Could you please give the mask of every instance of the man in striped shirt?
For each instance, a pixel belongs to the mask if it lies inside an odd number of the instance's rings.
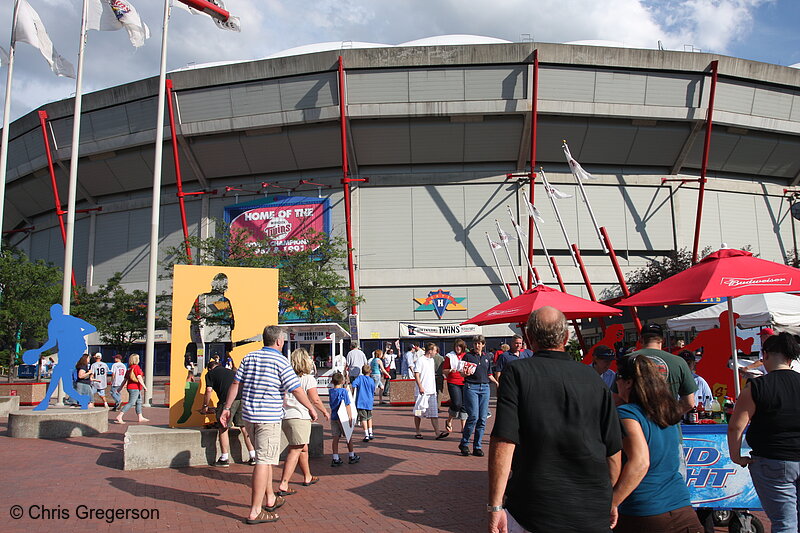
[[[287,359],[282,353],[285,333],[277,326],[267,326],[263,333],[264,348],[247,354],[238,369],[227,396],[219,422],[225,428],[230,418],[230,408],[237,396],[240,386],[242,390],[242,417],[256,449],[256,464],[253,474],[251,492],[251,508],[246,523],[254,524],[278,521],[278,516],[273,512],[285,503],[285,499],[275,494],[272,488],[272,465],[278,465],[280,450],[281,422],[283,415],[283,394],[292,393],[301,405],[307,408],[313,421],[317,420],[317,414]],[[261,507],[266,493],[266,506]]]

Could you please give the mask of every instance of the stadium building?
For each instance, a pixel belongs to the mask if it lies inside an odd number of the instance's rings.
[[[551,184],[573,197],[557,201],[570,239],[580,247],[597,295],[618,283],[561,150],[565,139],[575,159],[597,179],[584,184],[599,225],[607,228],[624,272],[642,266],[649,258],[692,245],[707,112],[712,91],[712,61],[719,61],[699,248],[748,245],[763,258],[780,261],[797,245],[786,193],[800,181],[800,69],[702,53],[574,44],[518,43],[468,36],[446,36],[393,46],[370,43],[329,43],[290,50],[262,60],[193,66],[172,72],[178,145],[185,191],[208,193],[186,197],[188,231],[204,236],[214,231],[212,220],[222,218],[226,206],[278,195],[330,198],[331,232],[345,235],[338,72],[339,56],[344,68],[348,160],[351,178],[369,178],[352,184],[352,222],[356,288],[365,300],[358,308],[360,338],[374,341],[398,339],[401,325],[456,324],[502,301],[506,295],[486,237],[499,241],[495,220],[513,235],[507,206],[523,228],[528,227],[523,195],[529,184],[506,174],[530,168],[535,49],[538,54],[535,168],[543,167]],[[150,78],[84,95],[78,190],[74,265],[77,281],[95,287],[119,271],[128,287],[146,289],[157,78]],[[34,111],[12,123],[4,230],[18,230],[9,239],[32,256],[63,264],[63,250],[38,114]],[[589,296],[539,178],[534,200],[545,221],[539,226],[550,253],[557,259],[569,293]],[[66,199],[71,140],[73,100],[44,104],[61,199]],[[167,129],[161,211],[161,252],[180,243],[183,235]],[[440,314],[424,300],[441,289],[456,302]],[[534,264],[546,284],[555,284],[537,238]],[[525,258],[516,240],[511,242],[511,258],[518,272],[527,278]],[[484,326],[483,333],[491,338],[511,335],[509,326]],[[497,250],[506,281],[515,279],[504,250]],[[165,357],[169,335],[166,331],[158,338],[158,358]]]

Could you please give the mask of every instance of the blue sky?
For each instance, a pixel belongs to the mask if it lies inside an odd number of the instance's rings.
[[[170,25],[169,66],[170,70],[194,63],[261,58],[288,48],[320,42],[362,41],[395,44],[442,34],[476,34],[518,42],[523,34],[530,34],[537,42],[566,42],[582,40],[616,41],[632,47],[656,48],[659,40],[669,50],[695,49],[784,65],[800,63],[800,34],[795,27],[800,19],[800,0],[535,0],[493,0],[488,10],[486,0],[306,0],[302,2],[279,0],[226,0],[227,8],[241,19],[242,33],[219,31],[208,17],[194,17],[182,11],[174,13]],[[84,93],[157,75],[160,50],[161,0],[130,0],[150,27],[154,36],[138,49],[131,47],[124,32],[90,32],[84,75]],[[37,51],[26,44],[18,44],[12,95],[12,118],[16,118],[48,102],[71,97],[74,93],[74,80],[54,77]],[[28,0],[39,13],[58,51],[76,64],[81,0]],[[12,0],[0,1],[0,43],[7,47],[10,35]]]

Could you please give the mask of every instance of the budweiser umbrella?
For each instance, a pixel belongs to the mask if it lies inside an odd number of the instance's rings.
[[[462,323],[482,325],[509,323],[522,323],[526,322],[531,312],[545,306],[551,306],[562,311],[568,319],[596,317],[623,314],[618,309],[578,297],[541,285],[537,286]]]
[[[735,348],[735,330],[733,306],[733,298],[741,295],[800,291],[800,270],[777,263],[753,257],[750,252],[733,249],[722,249],[711,254],[695,265],[651,287],[618,302],[621,306],[643,306],[664,305],[697,302],[709,298],[728,297],[728,312],[734,370],[738,367],[738,360]],[[739,393],[739,380],[735,374],[734,381],[736,397]]]

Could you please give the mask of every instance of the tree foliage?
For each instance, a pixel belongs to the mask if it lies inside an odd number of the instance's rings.
[[[87,292],[85,288],[80,287],[78,300],[72,307],[72,314],[84,319],[96,327],[99,337],[103,342],[111,345],[125,354],[129,354],[135,342],[145,336],[146,332],[147,306],[147,292],[142,290],[135,290],[128,292],[122,287],[122,274],[118,272],[92,293]]]
[[[258,268],[279,268],[279,321],[284,322],[298,316],[307,322],[341,322],[345,319],[346,308],[352,301],[347,281],[341,273],[346,268],[347,250],[346,240],[340,238],[330,238],[327,234],[310,229],[297,239],[307,242],[301,251],[287,251],[270,246],[267,239],[257,242],[249,242],[249,234],[243,231],[231,232],[229,226],[218,220],[216,235],[208,238],[190,237],[190,245],[194,252],[193,262],[190,262],[183,244],[168,250],[168,259],[165,265],[172,277],[172,266],[176,264],[193,264]]]
[[[17,345],[23,346],[33,343],[40,343],[47,335],[47,325],[50,319],[49,308],[60,301],[63,272],[58,268],[41,260],[31,261],[23,252],[13,249],[3,249],[0,253],[0,360],[5,367],[12,363],[18,364],[14,357],[17,352]]]

